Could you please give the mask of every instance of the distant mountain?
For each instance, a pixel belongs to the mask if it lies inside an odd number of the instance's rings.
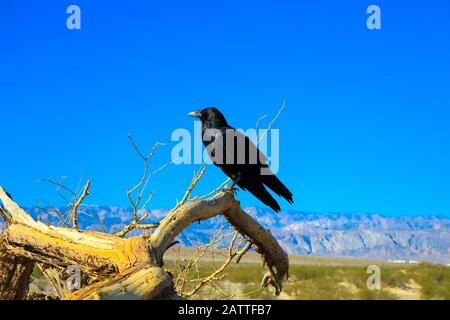
[[[431,216],[391,217],[360,213],[356,214],[334,213],[321,214],[292,211],[276,214],[267,209],[256,207],[249,207],[247,211],[272,232],[287,252],[294,254],[323,256],[368,258],[402,260],[420,260],[450,263],[450,218],[438,216]],[[92,230],[112,232],[120,230],[129,222],[132,215],[131,209],[111,206],[85,207],[85,213],[79,215],[80,228]],[[216,217],[190,226],[180,237],[179,241],[185,246],[194,246],[208,242],[212,234],[223,224],[228,228],[226,221],[221,217]],[[49,219],[54,222],[58,221],[57,215],[38,209],[28,209],[29,213],[36,218],[40,216],[44,223]],[[146,222],[156,222],[160,220],[167,214],[168,210],[149,210],[149,217]]]

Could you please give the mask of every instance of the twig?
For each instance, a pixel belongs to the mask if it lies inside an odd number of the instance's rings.
[[[255,126],[255,131],[257,132],[258,129],[261,121],[266,118],[269,114],[268,113],[264,115],[259,118],[258,119]]]
[[[200,198],[200,199],[204,199],[214,195],[223,190],[225,185],[232,180],[229,178],[223,182],[219,187],[213,190],[207,194],[201,197]]]
[[[274,124],[278,119],[284,110],[285,108],[286,103],[286,99],[285,98],[281,107],[278,111],[276,115],[269,124],[266,130],[264,130],[264,132],[258,141],[258,145],[259,144],[271,129]]]
[[[38,182],[46,182],[56,186],[56,192],[63,200],[66,204],[67,209],[64,218],[58,208],[51,208],[44,211],[53,212],[57,215],[60,220],[60,225],[63,227],[67,225],[71,220],[75,229],[79,229],[78,228],[77,214],[80,213],[88,215],[88,214],[84,212],[79,210],[79,207],[84,206],[82,203],[89,194],[90,181],[88,180],[81,195],[78,195],[78,191],[80,188],[78,187],[76,191],[75,191],[63,184],[63,182],[66,177],[62,176],[60,182],[56,182],[50,179],[38,179]],[[71,195],[71,200],[65,197],[65,196],[62,192],[63,190]]]
[[[165,143],[157,142],[153,145],[149,154],[144,155],[139,148],[130,134],[128,134],[127,137],[136,153],[141,159],[143,162],[144,168],[142,177],[137,183],[137,184],[127,191],[127,197],[132,208],[133,212],[133,216],[131,222],[120,231],[115,233],[116,236],[123,237],[135,229],[147,230],[158,227],[159,224],[142,224],[144,220],[148,217],[148,213],[143,213],[147,206],[153,198],[154,192],[153,190],[146,198],[141,207],[141,203],[146,189],[147,189],[150,179],[157,173],[173,163],[173,161],[164,164],[155,170],[150,172],[149,160],[153,157],[158,147],[166,145]],[[132,198],[135,194],[135,199]]]
[[[249,251],[252,246],[252,244],[251,242],[247,242],[247,243],[243,249],[239,252],[236,258],[236,262],[237,264],[240,263],[241,260],[245,254]]]
[[[83,192],[76,202],[75,202],[73,206],[71,215],[74,229],[78,230],[78,223],[77,214],[78,208],[80,205],[89,194],[89,188],[91,183],[90,180],[88,180],[84,188]]]
[[[175,210],[179,208],[181,206],[185,204],[189,197],[192,192],[203,175],[206,169],[206,166],[203,165],[198,174],[195,172],[192,180],[181,201],[177,203],[177,204],[173,210]]]
[[[214,283],[214,281],[216,281],[220,280],[224,277],[219,275],[226,269],[236,256],[237,255],[239,251],[234,251],[234,246],[236,241],[239,234],[237,230],[234,234],[229,246],[228,251],[228,257],[221,267],[216,270],[210,275],[199,280],[201,281],[196,285],[194,289],[187,293],[183,294],[186,297],[190,297],[197,293],[205,284],[210,283]]]

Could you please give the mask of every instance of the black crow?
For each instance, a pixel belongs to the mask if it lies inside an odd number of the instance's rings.
[[[256,146],[250,139],[239,131],[230,126],[221,112],[217,108],[212,107],[190,113],[187,115],[201,119],[202,124],[202,140],[213,163],[217,166],[243,190],[247,190],[262,202],[278,213],[281,209],[277,202],[267,190],[265,186],[269,188],[279,196],[284,197],[291,205],[293,202],[293,195],[288,189],[271,171],[268,166],[268,159]]]

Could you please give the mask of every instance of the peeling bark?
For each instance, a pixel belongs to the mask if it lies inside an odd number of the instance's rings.
[[[33,272],[34,263],[26,258],[15,256],[9,253],[4,246],[0,242],[0,300],[24,300],[28,292],[28,287],[32,270]]]

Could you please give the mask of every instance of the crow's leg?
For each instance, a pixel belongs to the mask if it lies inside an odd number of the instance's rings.
[[[232,183],[226,188],[229,190],[234,192],[235,194],[238,190],[239,189],[235,186],[241,181],[241,177],[239,173],[237,175],[232,178]]]

